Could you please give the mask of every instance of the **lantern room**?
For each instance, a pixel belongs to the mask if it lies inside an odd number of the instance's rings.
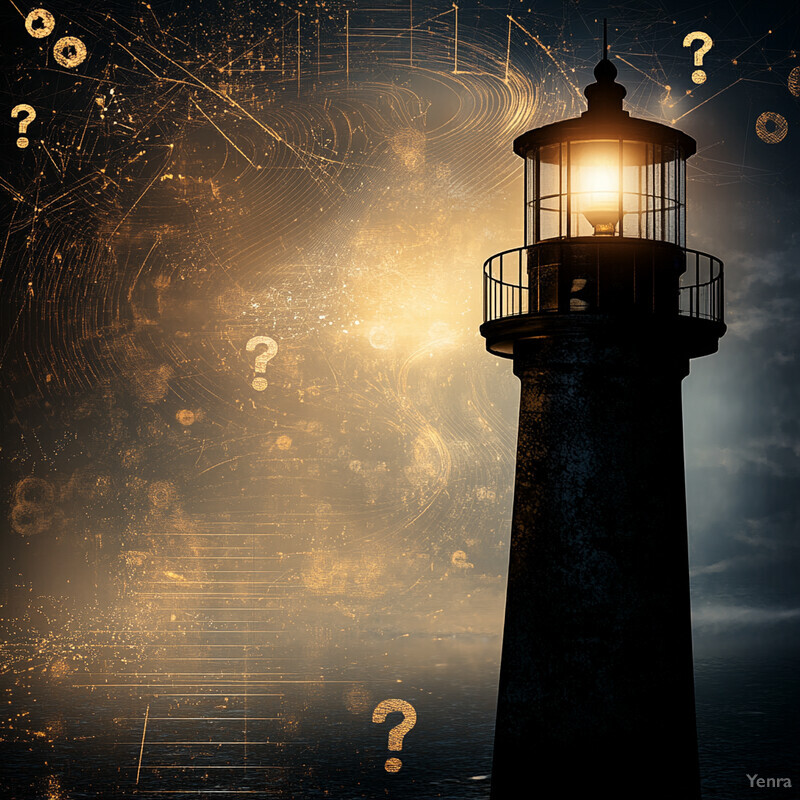
[[[584,90],[590,107],[581,117],[545,126],[522,135],[514,143],[515,152],[525,159],[525,244],[529,245],[548,240],[591,236],[648,239],[685,246],[686,159],[696,152],[695,140],[680,131],[654,122],[630,117],[621,107],[626,89],[615,81],[617,69],[604,57],[594,70],[596,82]]]
[[[605,55],[594,69],[595,82],[584,89],[589,108],[580,116],[530,130],[514,140],[514,151],[525,160],[525,245],[493,255],[484,264],[484,323],[481,328],[490,353],[514,359],[518,343],[545,335],[557,326],[610,323],[648,331],[679,339],[684,352],[691,358],[715,352],[725,329],[723,313],[723,265],[717,257],[686,248],[686,162],[696,151],[696,140],[681,131],[653,121],[632,117],[622,108],[627,89],[616,82],[617,69]]]

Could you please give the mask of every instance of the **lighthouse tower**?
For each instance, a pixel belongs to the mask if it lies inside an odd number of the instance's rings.
[[[490,257],[484,265],[484,322],[480,329],[490,353],[512,360],[521,388],[514,505],[492,781],[492,800],[517,800],[522,790],[544,800],[590,800],[602,792],[618,800],[698,800],[700,796],[696,738],[687,542],[681,388],[692,358],[713,354],[723,333],[723,265],[716,257],[685,248],[686,160],[696,152],[695,140],[674,128],[630,116],[621,106],[627,90],[616,82],[617,69],[605,56],[594,70],[596,82],[585,89],[589,109],[580,116],[532,130],[515,139],[514,150],[525,162],[525,246]]]

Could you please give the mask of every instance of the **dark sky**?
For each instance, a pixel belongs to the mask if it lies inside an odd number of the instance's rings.
[[[797,148],[791,144],[799,101],[786,89],[797,45],[797,16],[788,5],[733,7],[720,4],[708,8],[708,24],[719,43],[720,76],[726,76],[716,90],[727,90],[684,120],[684,128],[699,140],[690,205],[689,246],[719,255],[726,263],[726,300],[728,331],[716,356],[695,363],[684,390],[687,476],[697,647],[701,648],[704,631],[710,640],[771,648],[797,644],[798,600],[797,561],[797,393],[800,385],[796,361],[798,283],[794,268],[798,221]],[[758,115],[767,110],[781,113],[789,123],[787,137],[778,144],[765,144],[754,132]],[[741,56],[738,37],[748,32],[754,46]],[[775,45],[778,59],[788,58],[781,66],[768,54]],[[745,60],[755,69],[749,76],[742,73]],[[754,45],[770,29],[773,33]]]

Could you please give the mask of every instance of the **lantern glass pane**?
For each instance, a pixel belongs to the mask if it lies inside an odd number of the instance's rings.
[[[532,220],[527,229],[527,244],[546,239],[558,238],[564,234],[560,228],[561,206],[564,200],[561,184],[560,144],[542,147],[535,153],[538,163],[538,172],[531,175],[533,181],[526,188],[529,207],[532,213]]]
[[[569,237],[610,236],[668,241],[681,246],[685,245],[685,164],[679,147],[650,142],[615,139],[599,139],[562,142],[544,146],[528,155],[526,174],[526,243]]]
[[[536,228],[537,222],[535,210],[536,206],[535,198],[537,192],[536,188],[538,184],[538,153],[534,152],[526,156],[525,163],[526,167],[525,180],[525,243],[529,244],[535,241],[539,238]]]

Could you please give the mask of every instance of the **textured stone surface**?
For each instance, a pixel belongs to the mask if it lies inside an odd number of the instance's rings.
[[[514,510],[492,789],[493,799],[518,797],[521,779],[530,783],[536,797],[589,798],[605,788],[615,800],[692,800],[699,797],[694,711],[681,400],[681,380],[688,372],[688,358],[652,327],[607,326],[600,318],[576,316],[565,325],[561,319],[557,334],[516,343],[514,370],[522,382]]]

